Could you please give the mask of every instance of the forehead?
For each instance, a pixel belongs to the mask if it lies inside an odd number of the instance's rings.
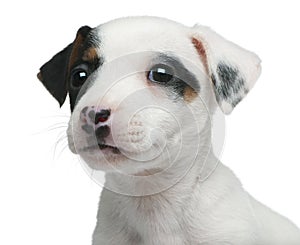
[[[188,34],[188,28],[178,23],[160,18],[152,17],[133,17],[129,18],[124,18],[115,20],[101,25],[96,28],[94,32],[100,40],[99,49],[100,56],[104,56],[105,61],[109,61],[129,54],[148,51],[152,51],[161,53],[170,52],[178,54],[186,54],[188,51],[188,47],[191,47],[191,38]]]

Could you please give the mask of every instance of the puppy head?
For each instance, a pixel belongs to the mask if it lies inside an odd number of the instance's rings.
[[[260,61],[256,55],[224,39],[208,28],[200,26],[190,28],[165,19],[149,17],[136,17],[120,19],[106,23],[95,28],[83,27],[78,30],[75,41],[41,67],[38,77],[61,106],[69,93],[72,114],[68,130],[69,146],[73,153],[78,153],[86,161],[91,168],[109,171],[121,170],[133,174],[137,174],[156,169],[164,169],[170,167],[170,163],[179,162],[193,162],[199,149],[209,142],[210,117],[217,103],[224,113],[230,113],[253,86],[260,73]]]

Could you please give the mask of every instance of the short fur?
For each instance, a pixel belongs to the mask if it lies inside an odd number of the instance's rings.
[[[211,147],[211,118],[218,104],[226,115],[241,101],[253,86],[260,74],[260,60],[256,55],[226,40],[207,27],[197,25],[191,28],[169,20],[153,17],[130,17],[115,20],[94,28],[84,27],[79,30],[75,41],[54,57],[42,67],[38,77],[53,96],[62,105],[68,92],[70,94],[72,115],[70,120],[68,132],[69,144],[71,151],[80,155],[92,169],[106,171],[106,180],[99,204],[98,220],[93,236],[93,245],[160,245],[181,245],[185,244],[218,245],[230,244],[235,245],[300,245],[300,233],[297,227],[291,222],[254,199],[243,188],[240,182],[228,168],[219,162]],[[165,83],[152,81],[149,71],[156,64],[172,67],[173,79]],[[78,83],[72,84],[79,68],[80,75],[88,75],[86,81],[78,87]]]

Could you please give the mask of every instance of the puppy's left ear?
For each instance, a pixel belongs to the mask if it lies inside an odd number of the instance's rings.
[[[214,88],[216,99],[221,109],[225,114],[229,114],[233,109],[246,95],[252,87],[253,87],[261,72],[260,60],[257,55],[249,51],[238,46],[222,37],[209,28],[203,26],[197,25],[192,28],[192,41],[205,67]]]

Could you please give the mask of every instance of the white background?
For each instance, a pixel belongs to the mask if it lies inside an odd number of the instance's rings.
[[[299,8],[296,1],[262,1],[258,0],[244,1],[169,1],[81,1],[12,1],[1,2],[0,10],[1,26],[1,74],[1,102],[0,209],[0,244],[58,245],[63,244],[81,245],[90,244],[91,236],[94,227],[98,200],[101,189],[86,174],[75,156],[71,154],[67,148],[65,139],[55,146],[59,136],[63,134],[67,122],[68,104],[60,110],[57,103],[35,77],[40,66],[74,39],[77,29],[83,25],[94,26],[115,18],[132,15],[152,15],[166,17],[188,25],[198,23],[210,26],[222,35],[240,45],[257,53],[262,59],[263,72],[256,86],[227,119],[226,138],[222,161],[232,169],[242,181],[246,189],[256,198],[291,219],[300,227],[300,199],[299,195],[300,179],[300,115],[300,92],[299,67],[300,63]]]

